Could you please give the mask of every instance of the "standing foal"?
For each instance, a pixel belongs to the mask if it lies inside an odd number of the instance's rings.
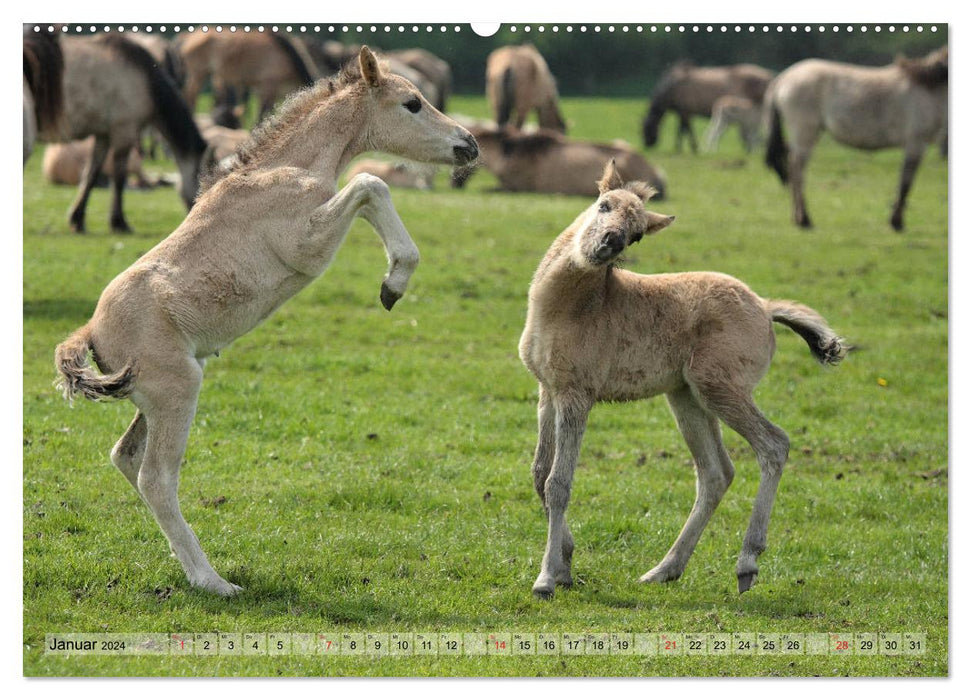
[[[641,582],[663,582],[679,578],[706,525],[733,478],[734,468],[721,440],[719,418],[744,437],[755,450],[761,470],[761,480],[737,565],[738,591],[749,590],[759,569],[755,560],[764,549],[771,508],[790,444],[785,432],[765,418],[752,400],[753,389],[768,369],[775,345],[772,321],[789,326],[806,340],[814,356],[822,363],[838,364],[847,348],[815,311],[792,302],[761,299],[737,279],[713,272],[640,275],[613,267],[626,247],[670,225],[675,218],[644,210],[644,203],[654,191],[642,182],[623,182],[612,160],[599,183],[600,197],[557,238],[539,266],[530,288],[527,318],[519,349],[521,359],[539,381],[539,437],[532,469],[535,486],[548,516],[548,542],[533,592],[543,598],[552,596],[556,584],[571,586],[572,536],[565,517],[574,473],[589,412],[597,401],[628,401],[665,394],[697,467],[696,501],[678,538],[662,561],[640,578]]]

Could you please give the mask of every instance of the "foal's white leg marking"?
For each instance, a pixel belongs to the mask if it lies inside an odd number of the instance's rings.
[[[174,357],[164,378],[140,377],[137,401],[147,420],[147,439],[144,456],[137,476],[137,487],[169,542],[172,551],[180,561],[191,584],[220,595],[228,596],[240,592],[241,588],[222,579],[211,566],[196,537],[182,515],[178,500],[178,478],[191,424],[195,413],[202,376],[201,366],[192,358],[185,357],[180,364]]]
[[[681,576],[694,549],[711,517],[731,483],[734,473],[733,465],[722,443],[718,419],[700,406],[688,387],[666,395],[683,436],[694,458],[697,474],[696,499],[686,522],[675,542],[660,563],[641,577],[640,582],[663,582],[677,579]]]
[[[419,261],[419,252],[394,207],[388,187],[381,179],[365,172],[356,176],[340,191],[315,211],[310,218],[311,239],[305,252],[313,256],[313,266],[319,268],[317,275],[324,270],[334,256],[355,217],[359,215],[372,225],[384,244],[389,262],[388,272],[382,285],[381,300],[388,310],[402,296]]]
[[[573,581],[564,559],[564,545],[569,532],[565,517],[565,512],[569,502],[573,477],[591,404],[588,400],[575,397],[563,399],[554,396],[555,418],[555,452],[552,468],[545,484],[545,493],[548,512],[548,538],[540,573],[533,586],[533,593],[546,599],[553,595],[556,583],[569,585]]]

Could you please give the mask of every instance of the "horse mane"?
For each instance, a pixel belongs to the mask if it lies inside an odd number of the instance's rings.
[[[314,75],[319,73],[310,56],[306,54],[305,50],[301,51],[302,47],[298,47],[293,40],[286,36],[275,32],[271,36],[280,50],[285,54],[287,58],[299,79],[302,86],[311,86],[315,81]]]
[[[319,80],[313,85],[291,93],[279,107],[253,130],[249,139],[239,147],[230,162],[212,169],[203,177],[200,186],[200,195],[226,176],[252,168],[273,152],[277,144],[296,128],[304,122],[304,117],[322,100],[332,96],[341,90],[361,81],[360,67],[358,62],[350,61],[342,69],[339,74],[333,77]]]
[[[156,62],[149,52],[141,46],[119,35],[108,33],[94,39],[116,53],[125,61],[142,71],[147,79],[150,94],[155,106],[155,117],[154,121],[170,145],[177,153],[189,155],[200,155],[205,152],[207,145],[200,133],[188,105],[182,97],[172,79]]]
[[[895,59],[895,63],[904,73],[911,82],[929,88],[933,88],[948,84],[948,50],[946,46],[922,58],[908,58],[900,55]]]
[[[37,125],[39,132],[53,139],[58,135],[63,118],[64,96],[63,82],[64,60],[57,34],[41,33],[26,33],[23,38],[23,74],[34,100]]]

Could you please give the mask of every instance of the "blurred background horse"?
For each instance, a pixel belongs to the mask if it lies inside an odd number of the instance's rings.
[[[57,36],[46,33],[26,33],[23,37],[23,160],[25,165],[37,139],[53,140],[59,137],[62,127],[64,100],[63,82],[64,60]]]
[[[880,67],[861,66],[816,59],[800,61],[781,73],[771,84],[766,100],[769,120],[769,141],[765,160],[790,187],[793,201],[793,220],[805,229],[812,225],[806,208],[803,191],[805,166],[820,135],[825,129],[838,142],[858,149],[871,150],[889,147],[904,147],[904,160],[890,223],[897,232],[903,229],[903,211],[912,182],[928,144],[941,142],[947,135],[948,83],[948,50],[946,46],[918,59],[898,57],[894,63]],[[788,130],[792,145],[788,147],[783,135],[783,123]]]
[[[662,118],[669,111],[674,111],[680,119],[677,141],[677,151],[681,150],[683,137],[688,136],[693,152],[697,152],[697,143],[690,121],[693,116],[711,117],[715,102],[720,98],[727,95],[743,97],[761,106],[764,93],[773,76],[771,71],[752,64],[743,64],[715,67],[696,67],[687,62],[679,62],[662,76],[651,97],[649,111],[643,122],[643,137],[645,146],[649,148],[657,144],[659,127]]]
[[[554,130],[562,133],[566,133],[566,124],[559,110],[559,99],[555,79],[542,56],[532,45],[500,47],[489,54],[486,67],[486,94],[493,111],[495,121],[500,128],[510,123],[518,129],[522,128],[529,113],[536,110],[540,127]]]

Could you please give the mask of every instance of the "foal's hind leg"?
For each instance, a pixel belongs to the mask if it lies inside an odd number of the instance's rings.
[[[715,391],[702,391],[703,398],[711,409],[734,430],[748,441],[756,453],[761,472],[759,485],[749,525],[744,538],[736,569],[739,593],[743,593],[751,587],[758,572],[757,558],[766,548],[767,531],[775,496],[789,449],[789,438],[783,430],[765,418],[750,396],[741,392],[733,393],[721,387]]]
[[[138,473],[144,456],[147,436],[147,422],[144,415],[141,411],[137,411],[135,417],[127,430],[115,445],[110,454],[110,458],[115,467],[119,469],[138,492]]]
[[[69,213],[69,224],[72,230],[82,234],[85,230],[85,215],[88,198],[101,170],[109,149],[109,142],[107,138],[99,136],[95,140],[94,148],[83,172],[80,187],[77,195]]]
[[[167,372],[152,377],[145,369],[140,374],[137,387],[139,408],[144,412],[147,423],[146,447],[137,479],[137,487],[169,542],[172,551],[179,560],[191,584],[217,594],[226,596],[236,594],[241,588],[222,579],[211,566],[196,537],[182,515],[178,500],[178,477],[191,423],[195,412],[202,376],[202,369],[192,357],[169,357],[164,365]]]
[[[680,577],[709,520],[732,481],[734,474],[734,467],[723,445],[718,419],[701,406],[687,386],[667,395],[668,401],[683,436],[694,458],[697,474],[695,502],[686,522],[675,542],[660,563],[640,578],[641,583],[670,581]]]
[[[532,467],[532,474],[535,488],[549,520],[549,514],[546,493],[546,482],[552,469],[556,446],[556,413],[549,394],[540,384],[538,410],[538,440]],[[561,549],[565,570],[555,583],[563,585],[572,585],[572,578],[570,574],[574,544],[573,537],[568,525],[564,519],[564,526]]]

